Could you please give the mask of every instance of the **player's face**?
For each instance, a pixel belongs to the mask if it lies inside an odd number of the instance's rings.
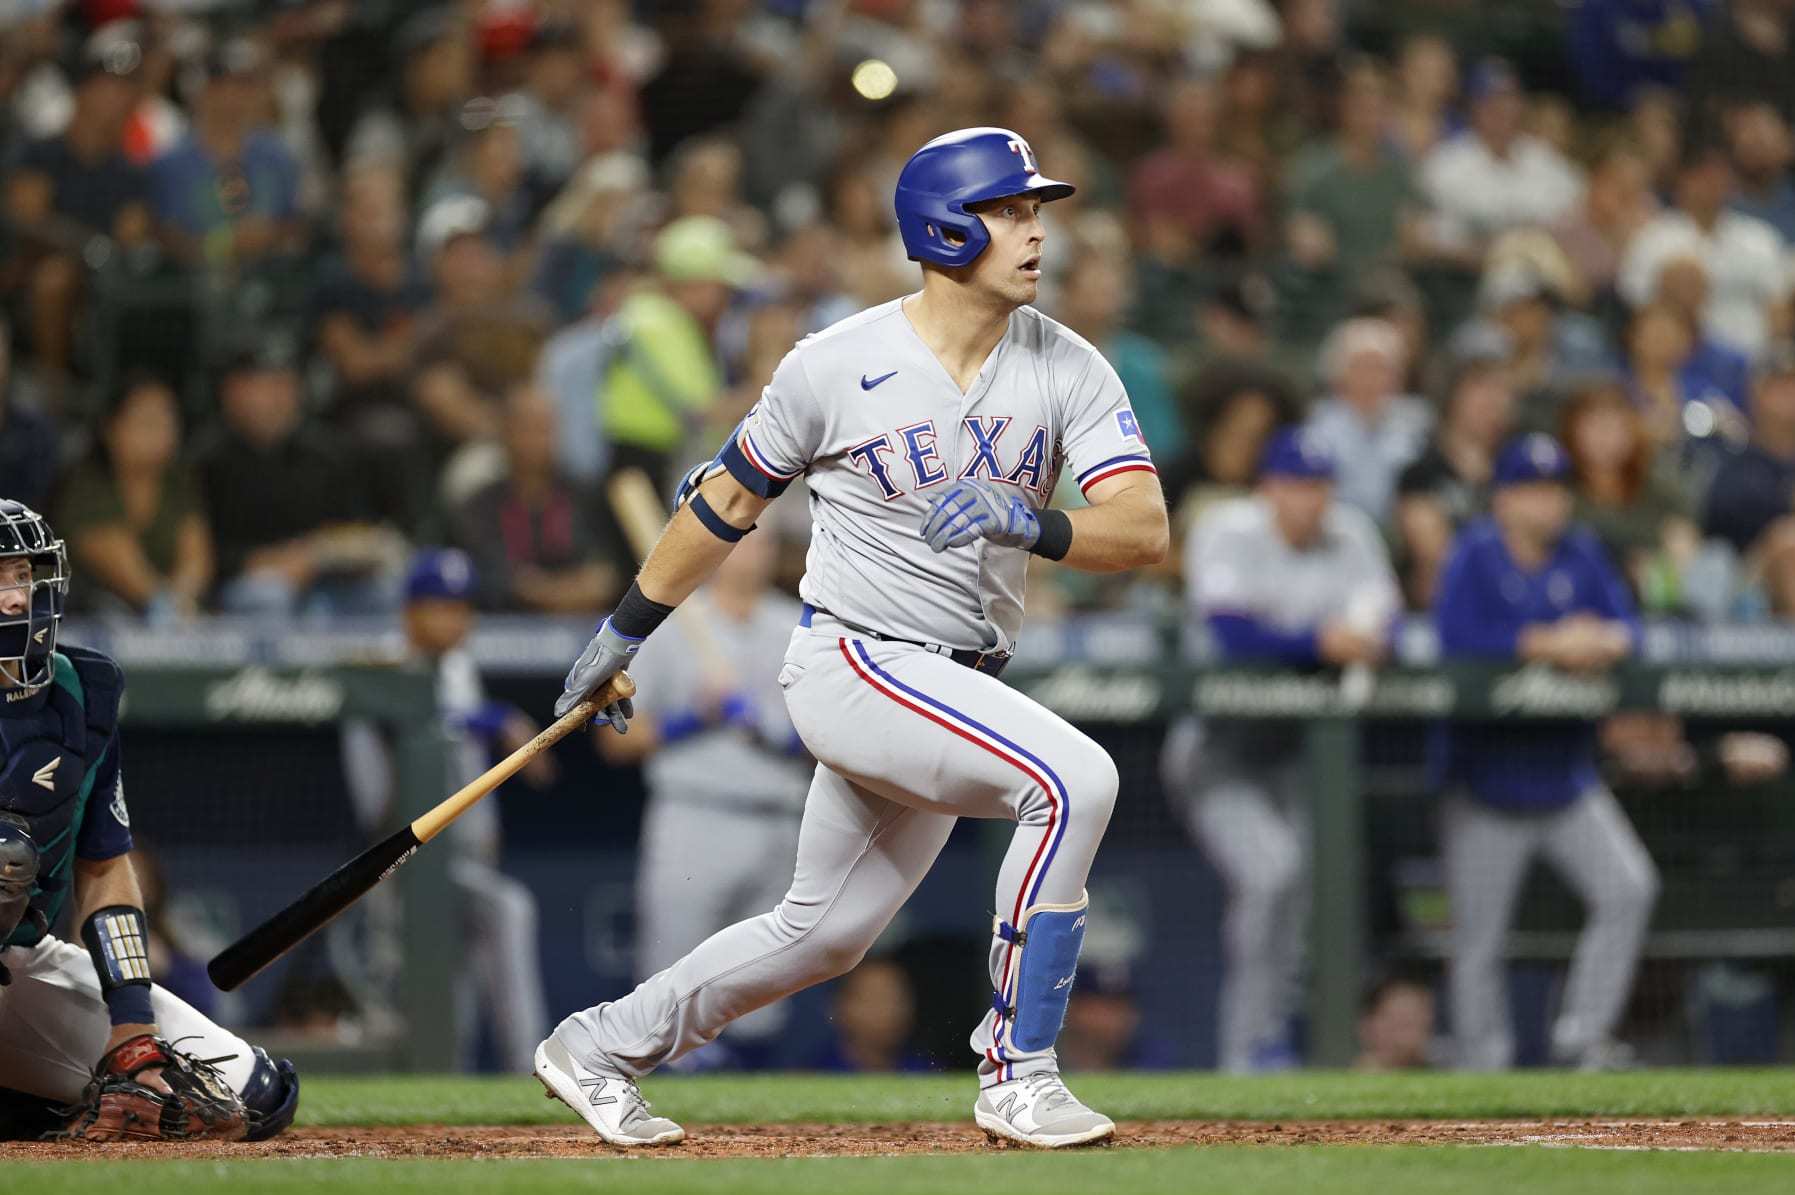
[[[1555,543],[1563,536],[1572,515],[1572,498],[1568,486],[1556,481],[1536,481],[1503,487],[1494,495],[1492,507],[1499,523],[1506,529],[1542,543]]]
[[[449,599],[418,599],[407,604],[404,613],[407,636],[413,647],[426,655],[441,655],[459,646],[472,630],[474,616],[472,607],[468,603]]]
[[[1321,532],[1322,524],[1333,496],[1333,483],[1320,479],[1273,477],[1261,482],[1261,490],[1270,504],[1280,532],[1289,544],[1300,547],[1314,542]]]
[[[990,237],[990,243],[974,262],[969,280],[973,286],[1017,307],[1034,302],[1038,294],[1046,229],[1041,218],[1041,202],[1033,197],[1017,196],[992,200],[969,209],[981,218]]]
[[[29,610],[33,572],[31,563],[28,557],[15,556],[0,559],[0,617],[15,618],[23,616]]]

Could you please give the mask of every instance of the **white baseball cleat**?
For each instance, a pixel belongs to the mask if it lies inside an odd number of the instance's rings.
[[[1089,1144],[1110,1138],[1116,1129],[1112,1120],[1084,1106],[1070,1092],[1056,1071],[1039,1071],[981,1089],[974,1108],[975,1123],[989,1135],[1040,1148],[1057,1148]]]
[[[584,1119],[607,1144],[624,1147],[650,1147],[677,1144],[685,1139],[684,1129],[670,1119],[653,1116],[634,1079],[613,1070],[591,1068],[580,1061],[552,1035],[537,1046],[534,1057],[534,1073],[552,1098],[557,1098]]]

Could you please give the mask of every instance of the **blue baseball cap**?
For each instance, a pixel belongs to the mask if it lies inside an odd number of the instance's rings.
[[[404,591],[406,601],[429,600],[471,601],[476,579],[473,564],[466,553],[458,549],[425,549],[418,552],[413,558],[406,577]]]
[[[1506,60],[1495,57],[1486,57],[1476,64],[1470,73],[1465,86],[1467,97],[1473,102],[1480,101],[1492,95],[1503,92],[1518,93],[1522,90],[1520,81],[1513,68]]]
[[[1494,468],[1493,485],[1498,487],[1544,481],[1565,482],[1569,474],[1569,456],[1556,438],[1544,433],[1532,433],[1510,441],[1499,454]]]
[[[1268,444],[1261,460],[1260,478],[1280,477],[1297,479],[1334,481],[1336,475],[1336,462],[1327,447],[1309,433],[1301,429],[1286,429],[1275,434]]]

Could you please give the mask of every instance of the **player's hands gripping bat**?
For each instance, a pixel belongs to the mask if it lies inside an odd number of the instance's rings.
[[[161,1038],[145,1034],[126,1040],[102,1057],[61,1135],[69,1139],[99,1142],[127,1140],[241,1140],[247,1132],[248,1112],[212,1061],[192,1058]],[[151,1070],[161,1079],[152,1084]]]
[[[633,639],[616,631],[607,616],[566,676],[564,691],[555,703],[554,710],[557,718],[564,716],[589,695],[624,670],[641,645],[642,639]],[[620,735],[627,732],[627,719],[634,715],[633,701],[626,697],[605,705],[600,713]]]
[[[1020,496],[1001,494],[993,485],[978,479],[968,478],[957,481],[936,498],[921,525],[920,533],[931,549],[937,553],[969,544],[981,537],[1001,545],[1028,550],[1034,546],[1040,536],[1040,522],[1032,509]]]

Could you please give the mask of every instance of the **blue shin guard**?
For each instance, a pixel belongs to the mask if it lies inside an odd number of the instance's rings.
[[[1007,991],[994,996],[994,1006],[1000,1015],[999,1040],[1010,1052],[1037,1053],[1051,1049],[1064,1022],[1086,926],[1088,897],[1083,897],[1075,904],[1036,904],[1025,911],[1020,928],[998,919],[994,931],[998,939],[1015,944],[1016,954]]]

